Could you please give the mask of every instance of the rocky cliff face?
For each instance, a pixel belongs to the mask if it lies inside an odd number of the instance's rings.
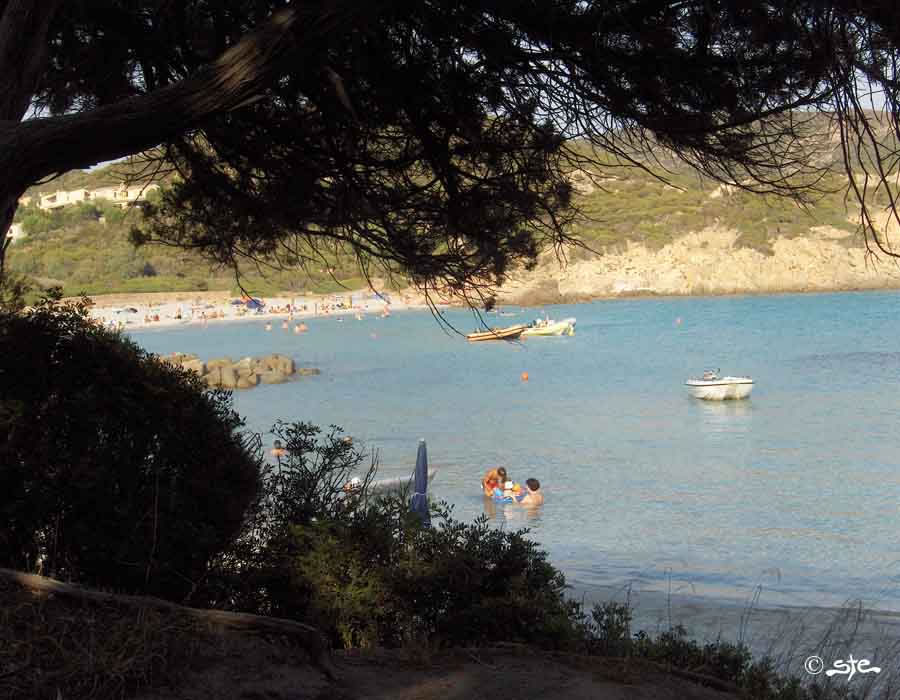
[[[860,238],[830,227],[816,227],[804,238],[779,238],[773,242],[774,255],[767,255],[752,249],[735,247],[738,231],[712,228],[689,234],[658,250],[649,250],[644,245],[630,243],[624,251],[559,263],[554,255],[545,256],[534,271],[513,276],[502,288],[498,297],[499,303],[524,305],[568,302],[607,297],[645,295],[694,295],[826,291],[892,288],[900,288],[900,262],[883,256],[878,260],[868,259]]]

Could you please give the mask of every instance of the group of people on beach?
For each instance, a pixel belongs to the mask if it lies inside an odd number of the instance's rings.
[[[539,481],[534,478],[527,479],[524,488],[518,484],[509,479],[505,468],[499,467],[488,470],[481,482],[482,488],[485,496],[497,500],[511,499],[510,502],[522,505],[535,506],[543,504],[544,498]]]
[[[164,319],[170,319],[178,321],[188,321],[199,320],[204,323],[209,320],[220,319],[226,318],[225,310],[213,310],[208,312],[204,309],[212,306],[207,306],[197,315],[197,308],[192,307],[189,311],[189,315],[186,319],[180,305],[175,311],[173,315],[168,316],[164,316]],[[150,306],[144,316],[144,323],[148,324],[161,321],[160,313],[151,313],[154,309]]]

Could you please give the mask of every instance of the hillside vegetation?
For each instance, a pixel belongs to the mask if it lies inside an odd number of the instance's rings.
[[[675,173],[666,177],[670,184],[666,184],[639,170],[632,170],[625,176],[605,179],[596,186],[584,178],[579,180],[579,203],[587,218],[577,229],[579,236],[593,248],[618,249],[627,241],[641,242],[651,249],[657,249],[690,232],[700,231],[714,225],[740,232],[736,245],[771,255],[773,241],[779,237],[792,238],[807,235],[812,227],[827,225],[851,234],[857,230],[844,200],[844,179],[836,175],[829,176],[821,183],[831,191],[821,196],[814,204],[805,208],[790,200],[773,196],[764,196],[726,187],[682,173]]]
[[[129,240],[129,231],[142,223],[143,215],[140,206],[122,210],[106,200],[96,200],[49,211],[38,209],[36,197],[42,193],[119,184],[130,171],[119,163],[93,171],[75,171],[27,192],[33,199],[28,206],[19,206],[14,222],[21,224],[25,237],[16,241],[10,249],[9,266],[12,274],[24,274],[42,286],[60,285],[65,295],[143,292],[211,290],[238,290],[234,270],[217,267],[196,253],[151,243],[137,248]],[[261,270],[249,264],[243,269],[241,283],[253,293],[267,295],[282,291],[326,293],[366,285],[354,262],[333,257],[324,259],[319,267],[295,271]],[[152,191],[148,196],[151,201],[159,195]]]
[[[574,231],[597,253],[622,251],[628,241],[643,243],[649,250],[658,249],[686,234],[715,226],[739,231],[735,246],[771,255],[775,239],[807,237],[813,227],[827,226],[846,233],[846,244],[861,245],[862,241],[855,235],[858,207],[852,199],[845,199],[846,178],[837,172],[827,175],[818,185],[825,193],[805,209],[789,199],[756,195],[700,178],[681,165],[667,164],[666,183],[637,168],[616,168],[604,175],[576,173],[577,203],[585,215]],[[15,243],[10,252],[10,270],[27,275],[41,284],[61,284],[66,295],[129,292],[209,290],[237,290],[233,270],[213,267],[197,254],[157,244],[136,248],[129,242],[129,230],[143,221],[139,207],[123,212],[102,200],[49,212],[40,211],[34,203],[17,211],[16,222],[21,223],[26,236]],[[279,291],[327,292],[364,285],[354,259],[332,256],[313,268],[282,271],[248,266],[242,270],[244,287],[257,294],[273,294]],[[91,171],[75,171],[27,192],[31,196],[60,189],[92,188],[119,183],[138,168],[119,163]]]

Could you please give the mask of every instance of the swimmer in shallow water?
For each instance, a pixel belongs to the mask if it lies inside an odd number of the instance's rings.
[[[484,476],[481,482],[484,494],[490,497],[494,495],[494,489],[502,486],[507,481],[507,474],[505,468],[500,467],[489,470]]]
[[[544,497],[538,480],[533,478],[526,479],[526,488],[525,495],[517,501],[520,505],[535,506],[542,505],[544,501]]]

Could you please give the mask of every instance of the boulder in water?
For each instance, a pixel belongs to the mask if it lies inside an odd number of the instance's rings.
[[[265,384],[276,384],[285,382],[287,378],[283,373],[276,371],[269,371],[261,373],[258,375],[261,382]]]
[[[255,374],[250,374],[238,377],[236,386],[240,389],[245,389],[252,388],[257,386],[259,377]]]
[[[225,357],[223,358],[218,358],[210,360],[206,363],[207,367],[211,369],[217,367],[226,366],[230,366],[233,364],[230,357]]]
[[[222,375],[220,366],[216,366],[214,367],[208,367],[208,373],[204,375],[203,379],[204,379],[209,387],[217,387],[221,386]]]
[[[219,369],[221,376],[221,387],[232,389],[237,387],[238,380],[238,376],[232,365],[220,367]]]
[[[205,372],[206,368],[204,362],[198,359],[191,359],[184,361],[181,365],[183,369],[195,372],[202,376]]]

